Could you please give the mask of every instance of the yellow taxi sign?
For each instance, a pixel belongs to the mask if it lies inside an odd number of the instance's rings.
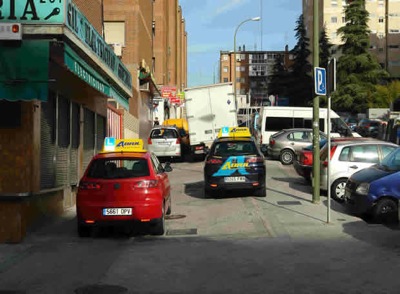
[[[117,139],[113,137],[106,137],[104,141],[104,143],[102,153],[113,152],[146,152],[146,150],[142,147],[144,147],[143,140],[141,139]]]
[[[251,135],[250,131],[248,127],[224,127],[220,129],[218,136],[218,138],[222,138],[227,137],[225,138],[242,137],[251,137]]]

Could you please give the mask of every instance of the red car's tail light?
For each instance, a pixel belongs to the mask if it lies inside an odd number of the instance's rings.
[[[158,180],[145,180],[137,182],[134,186],[136,188],[153,188],[158,186]]]
[[[337,148],[337,146],[332,146],[331,149],[330,156],[330,158],[331,160]],[[327,160],[326,160],[322,163],[325,168],[326,166],[327,168],[328,164]]]
[[[148,145],[151,145],[152,143],[152,141],[150,137],[148,139]]]
[[[82,182],[79,184],[79,188],[83,190],[99,190],[101,189],[101,185],[97,183],[93,182]]]
[[[222,164],[223,162],[222,160],[213,158],[211,158],[207,160],[206,163],[207,164]]]
[[[275,140],[273,139],[271,139],[269,143],[270,146],[273,146],[275,144]]]

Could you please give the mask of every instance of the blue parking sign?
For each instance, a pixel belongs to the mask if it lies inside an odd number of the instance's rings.
[[[314,76],[315,94],[318,95],[326,95],[326,70],[325,68],[315,67],[314,70]]]

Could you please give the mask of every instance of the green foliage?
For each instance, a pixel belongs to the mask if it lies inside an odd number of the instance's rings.
[[[367,24],[369,15],[365,8],[365,0],[355,0],[345,7],[345,17],[347,21],[345,26],[341,27],[338,31],[342,36],[343,45],[339,47],[343,54],[339,59],[337,65],[337,90],[332,96],[332,103],[337,110],[346,111],[350,111],[365,112],[368,107],[376,107],[375,102],[379,100],[378,95],[377,85],[382,84],[389,75],[379,64],[375,57],[369,52],[369,32]]]
[[[326,32],[326,27],[324,26],[320,34],[319,42],[320,46],[319,59],[319,66],[327,69],[328,63],[331,58],[331,49],[333,45],[330,43]]]
[[[400,81],[396,80],[397,81],[393,81],[386,85],[377,85],[376,88],[377,93],[376,98],[373,102],[372,100],[369,106],[370,107],[376,107],[389,108],[393,102],[400,97]]]
[[[272,73],[268,78],[268,90],[269,94],[276,95],[284,97],[287,95],[287,89],[289,85],[288,82],[288,78],[289,74],[287,70],[284,65],[284,63],[283,56],[279,56],[279,57],[275,59],[275,64],[274,62]]]
[[[307,36],[306,29],[304,23],[303,15],[300,15],[296,23],[295,34],[297,41],[297,43],[291,51],[293,55],[293,64],[291,68],[289,77],[290,87],[287,89],[290,100],[290,104],[294,106],[306,106],[312,98],[313,88],[313,80],[311,75],[312,71],[312,66],[309,61],[310,52],[309,47],[309,39]]]

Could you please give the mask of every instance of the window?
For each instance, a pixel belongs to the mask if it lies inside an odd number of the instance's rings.
[[[228,82],[228,78],[223,78],[223,82],[226,83]]]
[[[379,17],[379,21],[378,19],[379,23],[383,23],[384,21],[384,17]]]
[[[88,178],[107,179],[113,179],[118,178],[120,179],[146,176],[150,175],[147,160],[138,158],[114,158],[112,159],[99,159],[95,161],[90,165],[88,173]]]
[[[223,67],[223,72],[228,72],[228,67],[226,66]]]
[[[337,23],[337,17],[331,17],[331,23]]]
[[[222,56],[222,60],[227,61],[228,59],[228,55],[223,54],[225,55]]]
[[[336,7],[337,5],[337,0],[332,0],[331,3],[332,8],[333,7]]]
[[[118,44],[122,46],[125,46],[125,22],[110,22],[106,21],[105,23],[104,21],[104,31],[105,39],[108,44]]]

